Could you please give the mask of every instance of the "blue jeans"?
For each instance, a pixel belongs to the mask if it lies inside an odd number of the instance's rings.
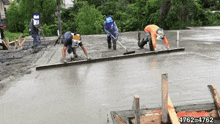
[[[34,46],[38,46],[40,44],[39,40],[39,36],[36,34],[31,34],[31,35],[33,38],[34,39],[33,44]]]

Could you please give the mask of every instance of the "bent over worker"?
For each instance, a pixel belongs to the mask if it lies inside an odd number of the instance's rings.
[[[157,40],[161,40],[159,41],[163,40],[163,41],[167,47],[168,50],[169,48],[169,44],[167,39],[164,33],[164,30],[163,29],[158,27],[157,25],[152,24],[147,26],[146,26],[144,30],[145,34],[145,38],[143,38],[141,42],[139,40],[138,42],[138,46],[141,48],[143,48],[146,43],[147,45],[147,42],[152,41],[152,46],[153,48],[151,49],[152,51],[157,50],[156,41]]]
[[[79,46],[81,47],[83,51],[86,56],[87,60],[89,59],[88,54],[81,40],[81,38],[79,34],[75,34],[71,32],[66,32],[63,36],[63,42],[64,44],[62,52],[62,61],[65,62],[63,63],[68,62],[66,58],[66,50],[69,54],[73,53],[74,57],[76,58],[79,56],[76,54],[76,50]]]
[[[107,15],[106,20],[103,25],[104,29],[107,34],[107,38],[108,48],[111,49],[111,45],[112,47],[111,42],[112,40],[113,45],[113,49],[116,50],[116,44],[117,38],[119,35],[117,26],[113,19],[112,20],[111,16]],[[111,33],[115,38],[116,38],[115,40],[112,36],[111,38]]]

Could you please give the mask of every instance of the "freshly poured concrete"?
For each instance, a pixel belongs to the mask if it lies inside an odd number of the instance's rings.
[[[134,58],[96,63],[84,65],[70,66],[61,68],[57,68],[39,71],[33,71],[33,73],[26,75],[17,82],[0,97],[0,123],[4,124],[27,123],[46,124],[44,123],[55,124],[65,123],[84,124],[103,124],[107,123],[107,113],[111,124],[109,112],[116,110],[126,110],[131,109],[133,100],[133,95],[136,94],[140,96],[140,103],[141,107],[161,107],[161,74],[168,73],[169,93],[174,106],[191,104],[212,103],[213,101],[207,85],[214,84],[219,91],[220,89],[219,79],[220,67],[220,56],[219,52],[220,44],[220,35],[217,39],[211,37],[208,39],[215,39],[211,41],[206,38],[202,38],[196,39],[192,32],[200,32],[205,36],[214,33],[216,37],[220,29],[216,27],[212,31],[207,33],[205,29],[186,30],[180,31],[180,46],[186,48],[186,52],[181,52],[158,55],[154,55]],[[42,60],[36,64],[59,62],[61,51],[57,52],[54,48],[54,53],[51,59],[45,58],[45,61]],[[166,34],[173,48],[176,44],[176,31],[167,31]],[[136,32],[121,34],[128,37],[136,37]],[[163,44],[158,43],[158,48],[163,46]],[[184,40],[192,38],[194,40]]]

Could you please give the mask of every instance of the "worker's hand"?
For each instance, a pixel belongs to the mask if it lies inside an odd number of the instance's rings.
[[[157,48],[154,48],[154,50],[157,54],[158,51]]]
[[[171,47],[167,46],[167,50],[170,50],[170,48]]]
[[[39,28],[37,29],[41,32],[43,32],[43,30]]]

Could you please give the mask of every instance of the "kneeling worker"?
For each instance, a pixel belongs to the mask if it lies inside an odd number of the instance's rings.
[[[156,44],[156,40],[161,40],[159,41],[163,40],[163,41],[167,47],[168,50],[169,48],[169,44],[167,38],[165,36],[163,29],[158,27],[157,25],[152,24],[147,26],[146,26],[144,30],[145,32],[145,38],[143,38],[141,42],[139,40],[138,42],[138,46],[141,48],[143,48],[144,45],[148,43],[146,42],[152,41],[152,44],[151,42],[149,43],[150,47],[151,52],[152,51],[157,50]]]
[[[88,54],[85,48],[82,43],[81,38],[79,34],[74,35],[74,33],[70,32],[66,32],[63,36],[63,40],[64,44],[62,52],[62,60],[64,63],[68,62],[66,58],[66,50],[70,55],[73,52],[75,58],[79,57],[78,56],[76,53],[76,49],[80,46],[81,47],[83,51],[86,56],[87,60],[89,60]]]

